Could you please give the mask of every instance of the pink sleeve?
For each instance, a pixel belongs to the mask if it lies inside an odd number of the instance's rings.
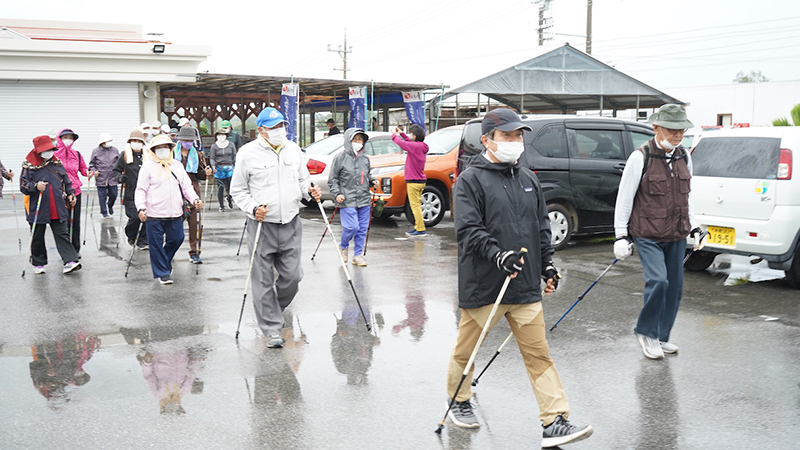
[[[79,157],[79,172],[84,176],[88,176],[87,167],[87,166],[83,157],[81,153],[77,151],[75,152],[78,153]]]

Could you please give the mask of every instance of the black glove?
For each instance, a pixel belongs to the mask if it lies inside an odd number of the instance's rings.
[[[561,276],[551,261],[544,267],[542,272],[542,276],[545,281],[553,279],[554,289],[557,289],[558,283],[561,278]]]
[[[503,252],[502,250],[495,255],[495,262],[498,269],[505,272],[510,275],[521,271],[523,263],[520,261],[522,257],[523,253],[517,253],[511,250]]]
[[[118,183],[126,184],[127,182],[127,178],[125,174],[121,174],[118,178]]]
[[[697,237],[694,235],[698,235],[702,234],[702,230],[700,227],[696,227],[690,231],[690,236],[693,238]]]

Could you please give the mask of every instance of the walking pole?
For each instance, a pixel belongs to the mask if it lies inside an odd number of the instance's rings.
[[[443,418],[435,432],[441,434],[444,424],[451,409],[455,402],[456,397],[466,378],[474,361],[478,351],[487,333],[492,320],[511,280],[510,274],[506,278],[494,303],[486,322],[476,343],[472,353],[464,369],[459,383],[453,396],[450,400],[446,411]],[[520,258],[523,254],[527,252],[527,248],[522,248],[516,258]]]
[[[236,256],[239,256],[243,241],[247,225],[247,219],[246,217],[245,221],[242,234],[240,241],[240,243],[237,251]]]
[[[615,259],[594,281],[584,293],[578,297],[577,301],[567,310],[564,314],[550,329],[552,332],[557,326],[564,318],[585,296],[595,285],[611,268],[614,264],[618,262],[618,259]]]
[[[370,191],[372,192],[370,206],[370,211],[368,227],[365,239],[363,254],[365,257],[367,250],[367,246],[369,237],[369,233],[371,226],[374,199],[374,190],[373,192],[371,188]]]
[[[326,228],[323,233],[312,257],[311,260],[313,261],[320,246],[324,238],[327,233],[328,229]],[[335,216],[336,212],[338,209],[338,202],[330,218],[331,222]]]
[[[199,217],[199,222],[197,228],[197,254],[199,258],[201,251],[202,240],[203,224],[203,217],[203,210],[205,207],[205,203],[198,213]],[[199,275],[199,264],[195,264],[196,268],[196,275]]]
[[[512,331],[507,337],[487,364],[477,377],[472,381],[472,386],[477,386],[481,377],[501,352],[505,346],[511,339],[514,336]]]
[[[209,184],[208,178],[208,174],[206,177],[204,191],[203,198],[204,206],[203,204],[203,208],[204,210],[207,206],[207,196]]]
[[[345,273],[348,283],[349,283],[354,295],[358,306],[365,323],[367,331],[371,333],[371,326],[365,314],[351,279],[349,272],[342,256],[341,251],[337,251],[337,253]],[[321,213],[325,221],[327,229],[334,244],[337,249],[338,250],[339,246],[332,230],[321,202],[317,199],[317,203]],[[313,182],[310,187],[314,187]]]
[[[14,213],[16,225],[16,229],[18,238],[19,251],[21,254],[21,243],[20,230],[18,220],[17,206],[15,193],[14,190],[14,185],[12,180],[11,184],[11,188],[12,198],[14,206]]]
[[[82,245],[86,246],[86,237],[88,229],[89,213],[91,208],[87,208],[86,210],[84,222],[83,227],[84,225],[84,232],[83,241]],[[86,194],[86,201],[83,205],[89,204],[89,201],[88,201],[90,193],[89,192],[91,179],[91,177],[87,183]]]
[[[137,246],[142,227],[143,225],[144,227],[144,222],[139,221],[141,222],[138,228],[136,238],[133,246],[131,251],[131,255],[129,259],[125,274],[125,278],[127,278],[128,274]]]
[[[38,218],[39,209],[42,197],[43,197],[43,192],[40,191],[36,206],[33,223],[31,229],[30,240],[28,248],[26,254],[26,256],[23,267],[22,276],[24,279],[26,267],[32,250],[32,244],[34,236],[36,225]]]
[[[259,221],[256,233],[256,235],[251,255],[244,293],[240,313],[239,319],[235,336],[235,339],[238,341],[240,327],[243,315],[244,308],[248,291],[250,284],[254,260],[258,246],[260,235],[261,230],[263,222]],[[265,204],[261,206],[267,206]]]
[[[122,211],[125,211],[124,201],[125,183],[123,183],[122,186],[120,199],[120,217],[119,228],[122,229],[123,217]],[[117,244],[117,248],[119,244],[119,242],[118,241]]]
[[[686,255],[683,261],[683,264],[687,264],[686,263],[693,253],[699,249],[698,243],[702,241],[708,233],[704,231],[701,231],[700,235],[695,241],[691,249]]]

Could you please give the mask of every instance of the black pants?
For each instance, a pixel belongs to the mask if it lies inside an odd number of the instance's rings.
[[[218,197],[220,208],[225,208],[224,199],[231,199],[230,192],[230,187],[232,178],[225,178],[223,179],[215,178],[218,186]],[[225,196],[225,192],[229,193]]]
[[[128,242],[132,244],[136,242],[137,233],[138,231],[138,241],[137,245],[140,246],[148,245],[148,241],[146,232],[146,228],[139,219],[138,214],[133,199],[132,199],[123,203],[128,220],[124,230],[128,240]]]
[[[75,195],[76,203],[74,207],[70,209],[69,205],[67,202],[68,213],[70,216],[67,221],[67,231],[75,251],[79,253],[81,248],[81,222],[80,224],[81,216],[81,203],[82,195]]]
[[[70,241],[68,230],[68,221],[61,222],[57,219],[49,221],[49,223],[56,245],[58,251],[62,259],[63,263],[74,261],[78,261],[78,255]],[[42,266],[47,265],[48,261],[45,240],[45,233],[48,223],[38,223],[33,231],[33,238],[31,248],[32,264],[35,266]]]

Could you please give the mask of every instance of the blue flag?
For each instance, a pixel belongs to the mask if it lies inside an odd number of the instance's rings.
[[[364,129],[366,122],[366,111],[365,98],[367,89],[365,85],[361,87],[351,87],[349,90],[349,94],[350,112],[348,128],[359,128]]]
[[[422,126],[425,130],[425,111],[422,91],[411,91],[407,92],[402,92],[406,112],[407,116],[412,124],[416,124]]]
[[[299,84],[283,84],[282,87],[280,105],[280,110],[288,124],[287,127],[287,139],[297,143],[297,132],[298,98]]]

